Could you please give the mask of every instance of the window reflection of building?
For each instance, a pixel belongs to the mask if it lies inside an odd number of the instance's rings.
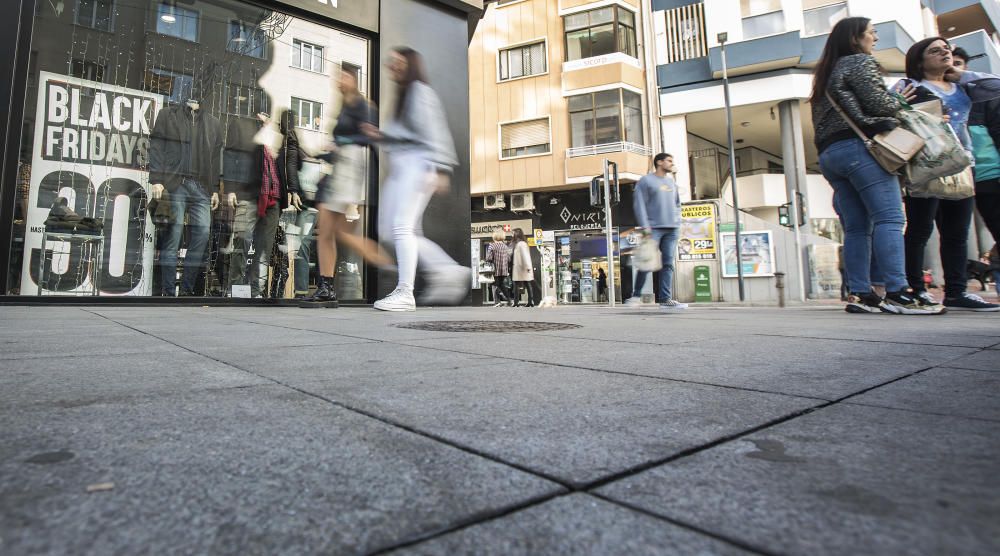
[[[193,93],[194,80],[193,76],[156,68],[147,69],[146,76],[146,86],[148,91],[164,95],[168,103],[173,104],[178,104],[192,97]]]
[[[232,84],[227,85],[225,112],[232,115],[248,117],[252,117],[259,113],[269,113],[269,102],[267,94],[260,88],[246,85]]]
[[[323,47],[295,39],[292,46],[292,67],[303,69],[320,73],[324,73],[324,62],[323,55],[324,51]]]
[[[77,0],[76,5],[76,15],[75,22],[79,25],[102,31],[111,32],[114,30],[114,4],[113,0]]]
[[[198,42],[200,13],[196,10],[161,2],[158,9],[156,24],[156,31],[161,34],[171,36],[193,42]]]
[[[231,20],[229,26],[229,40],[227,44],[227,50],[231,52],[262,59],[266,59],[266,50],[267,42],[266,38],[260,29],[252,26],[248,26],[245,22],[237,20]]]
[[[291,109],[296,113],[298,120],[297,126],[317,131],[321,129],[322,123],[322,104],[318,102],[292,97],[291,100]]]

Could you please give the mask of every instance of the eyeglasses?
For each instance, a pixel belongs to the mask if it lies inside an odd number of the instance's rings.
[[[926,50],[926,54],[933,56],[936,56],[951,52],[951,47],[937,47]]]

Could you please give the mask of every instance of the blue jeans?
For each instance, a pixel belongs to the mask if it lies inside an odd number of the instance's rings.
[[[833,203],[844,230],[844,263],[849,289],[853,293],[867,293],[871,291],[871,274],[873,253],[887,292],[897,292],[906,288],[903,230],[905,223],[901,193],[897,177],[885,171],[871,156],[860,139],[849,139],[836,142],[821,153],[819,159],[822,173],[834,189]]]
[[[210,199],[201,185],[197,181],[185,178],[177,190],[168,193],[171,210],[171,222],[164,244],[160,248],[161,280],[161,295],[176,296],[176,270],[178,253],[185,226],[185,213],[188,217],[187,226],[189,234],[184,264],[182,283],[182,292],[193,292],[199,272],[204,271],[204,255],[209,237],[211,220]]]
[[[679,228],[652,228],[652,238],[659,246],[662,258],[662,268],[659,272],[659,281],[658,302],[664,302],[672,299],[672,283],[674,271],[674,263],[679,235]],[[636,275],[633,297],[640,297],[649,273],[639,271]]]
[[[316,211],[302,210],[296,214],[295,223],[300,231],[300,242],[294,263],[294,287],[296,293],[308,292],[310,273],[309,265],[315,238],[313,231],[317,215]]]

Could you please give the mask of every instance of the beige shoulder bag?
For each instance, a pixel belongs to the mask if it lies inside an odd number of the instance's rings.
[[[880,133],[869,139],[863,132],[840,107],[828,91],[825,96],[845,121],[864,143],[866,148],[875,160],[889,173],[895,174],[924,147],[925,141],[917,135],[901,127],[897,127],[890,131]]]

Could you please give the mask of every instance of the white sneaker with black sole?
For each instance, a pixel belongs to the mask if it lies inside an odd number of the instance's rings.
[[[932,315],[944,313],[944,306],[929,306],[922,303],[909,293],[901,291],[895,292],[887,293],[885,298],[881,306],[881,310],[887,313],[903,315]]]
[[[846,312],[854,314],[862,314],[879,313],[883,311],[883,299],[874,293],[867,294],[850,294],[845,308]]]
[[[384,298],[374,303],[374,308],[381,311],[394,312],[410,312],[415,311],[415,299],[411,291],[398,288]]]
[[[988,302],[976,295],[968,293],[963,293],[962,295],[950,298],[945,298],[944,302],[944,306],[953,311],[991,312],[996,312],[1000,311],[1000,305]]]

